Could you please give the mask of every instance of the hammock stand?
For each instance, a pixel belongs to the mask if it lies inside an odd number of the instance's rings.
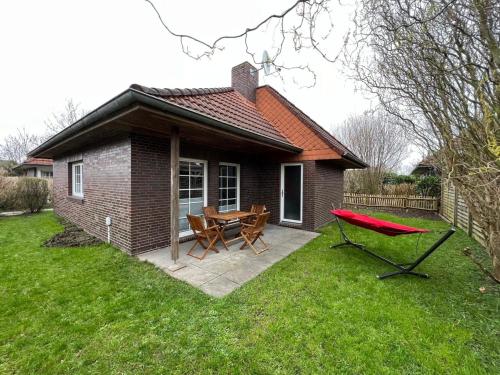
[[[376,276],[379,280],[398,275],[411,275],[426,278],[430,276],[425,273],[415,272],[414,269],[428,257],[457,230],[452,226],[449,230],[418,258],[410,263],[401,264],[379,255],[369,250],[364,245],[352,241],[347,235],[339,218],[353,225],[361,227],[390,236],[394,236],[406,234],[421,233],[419,234],[430,232],[429,230],[411,227],[374,218],[366,215],[356,214],[348,210],[334,209],[329,211],[334,215],[340,231],[343,242],[336,244],[332,244],[329,248],[336,248],[344,246],[352,246],[398,269],[397,271]]]

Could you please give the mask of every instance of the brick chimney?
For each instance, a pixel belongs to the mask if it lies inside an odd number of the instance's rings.
[[[252,65],[248,62],[244,62],[232,68],[231,72],[232,76],[231,85],[235,90],[239,92],[244,96],[251,101],[255,103],[256,99],[256,89],[259,85],[258,78],[258,70]]]

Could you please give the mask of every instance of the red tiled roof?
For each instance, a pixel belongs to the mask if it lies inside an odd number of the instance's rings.
[[[368,165],[358,157],[350,150],[316,122],[308,116],[291,102],[271,86],[265,85],[266,86],[261,86],[257,89],[265,89],[287,108],[292,113],[311,129],[316,135],[342,156],[348,158],[361,165]],[[295,129],[296,133],[301,129]]]
[[[151,88],[135,84],[132,84],[130,88],[155,97],[168,102],[219,120],[238,128],[256,133],[272,139],[291,144],[268,120],[264,118],[253,103],[231,87],[223,88],[191,89],[165,89]]]
[[[53,161],[52,159],[38,158],[29,158],[23,162],[22,165],[34,165],[51,166],[53,165]]]

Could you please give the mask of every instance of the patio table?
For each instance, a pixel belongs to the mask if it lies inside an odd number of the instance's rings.
[[[216,221],[217,222],[223,222],[222,226],[226,226],[231,223],[237,221],[241,222],[242,220],[256,215],[255,213],[244,211],[232,211],[228,212],[220,213],[210,215],[208,218]],[[224,232],[223,231],[222,239],[226,245],[227,245],[242,238],[240,235],[228,241],[224,236]]]

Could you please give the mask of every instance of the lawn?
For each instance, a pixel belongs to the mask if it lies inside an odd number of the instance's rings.
[[[348,248],[329,250],[328,245],[339,237],[333,224],[324,228],[323,234],[226,298],[215,299],[110,246],[58,249],[41,247],[42,242],[62,229],[52,212],[38,215],[0,219],[0,373],[107,373],[253,373],[340,373],[407,374],[434,373],[474,374],[493,373],[500,368],[499,330],[500,288],[492,284],[461,252],[467,246],[480,253],[479,246],[460,231],[420,267],[431,275],[430,279],[401,277],[380,281],[374,275],[390,270],[386,265]],[[401,259],[414,256],[416,237],[408,236],[394,239],[346,225],[351,236],[384,254]],[[421,246],[429,246],[447,227],[446,223],[431,220],[400,218],[387,214],[376,214],[381,218],[432,229],[437,232],[422,237]]]

